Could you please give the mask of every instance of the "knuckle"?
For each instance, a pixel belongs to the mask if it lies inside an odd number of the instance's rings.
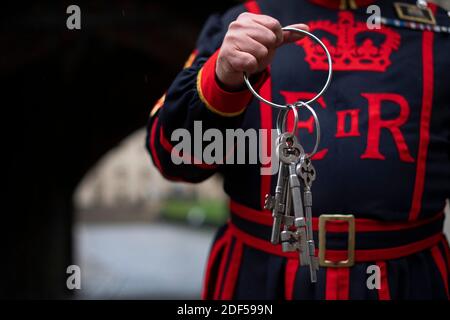
[[[280,23],[276,19],[269,17],[267,17],[267,21],[266,24],[269,29],[274,30],[281,29],[281,27]]]
[[[268,50],[266,47],[261,45],[259,49],[258,47],[257,54],[257,55],[259,59],[263,59],[267,57],[269,51]]]
[[[228,60],[227,61],[227,62],[232,69],[238,71],[242,71],[243,65],[243,64],[242,60],[235,56],[230,55]]]
[[[267,34],[267,44],[271,46],[274,46],[277,42],[277,37],[275,33],[271,32]]]
[[[251,15],[251,14],[247,12],[244,12],[240,14],[239,15],[237,19],[238,20],[246,19],[250,17]]]
[[[229,64],[233,70],[238,71],[244,71],[244,66],[242,62],[241,61],[232,59],[232,60],[229,61]]]
[[[225,37],[224,40],[224,42],[235,42],[237,39],[237,37],[234,32],[228,32]]]
[[[241,23],[238,21],[236,20],[234,21],[229,24],[229,28],[227,29],[232,30],[233,30],[237,29],[241,27]]]
[[[245,59],[244,64],[245,70],[252,72],[256,70],[258,66],[258,64],[256,58],[252,56],[248,56],[248,57],[249,58]]]

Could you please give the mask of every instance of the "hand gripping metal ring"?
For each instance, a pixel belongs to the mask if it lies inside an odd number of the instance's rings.
[[[295,32],[304,34],[310,37],[316,41],[323,49],[326,54],[328,62],[328,74],[326,82],[324,86],[320,92],[310,100],[306,101],[306,104],[309,104],[317,100],[328,88],[331,81],[332,75],[332,61],[331,56],[328,50],[322,41],[310,32],[304,30],[291,27],[285,27],[281,30]],[[280,109],[289,109],[289,104],[283,104],[285,105],[275,103],[268,100],[264,98],[257,93],[252,86],[246,73],[244,73],[244,81],[251,92],[257,98],[261,101],[273,107]]]
[[[315,122],[316,132],[316,139],[314,147],[312,152],[305,155],[306,158],[310,158],[316,154],[321,138],[321,132],[320,125],[317,114],[313,108],[309,104],[305,102],[299,101],[292,105],[287,105],[287,108],[292,108],[294,115],[294,128],[290,134],[295,135],[297,130],[297,125],[299,118],[297,107],[306,107],[311,113],[313,117]],[[278,116],[276,122],[277,132],[279,136],[286,131],[286,120],[289,109],[283,109],[279,111]]]

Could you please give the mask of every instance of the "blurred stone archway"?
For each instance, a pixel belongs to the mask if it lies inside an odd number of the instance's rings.
[[[232,5],[233,1],[208,2],[201,6],[188,2],[146,1],[142,0],[114,1],[78,1],[82,14],[82,30],[71,31],[66,28],[66,7],[72,3],[45,1],[28,4],[5,5],[2,11],[2,24],[8,27],[0,31],[3,47],[0,66],[2,82],[5,83],[2,106],[5,113],[6,178],[7,191],[4,204],[7,209],[3,219],[2,264],[3,277],[0,289],[0,296],[11,298],[58,298],[71,297],[66,287],[66,267],[72,263],[73,192],[81,179],[103,154],[132,132],[144,126],[151,106],[166,89],[194,47],[198,33],[208,15]]]

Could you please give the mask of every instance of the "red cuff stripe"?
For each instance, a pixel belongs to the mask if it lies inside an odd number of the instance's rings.
[[[250,102],[253,96],[248,89],[237,92],[228,92],[222,89],[216,80],[215,69],[217,59],[219,51],[216,51],[206,62],[198,73],[197,82],[197,90],[200,98],[207,108],[213,112],[222,116],[229,117],[236,116],[244,112],[247,106]],[[261,77],[257,84],[253,85],[256,87],[260,86],[265,79],[265,77]]]

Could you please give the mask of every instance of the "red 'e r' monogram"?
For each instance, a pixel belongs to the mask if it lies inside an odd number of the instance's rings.
[[[364,93],[360,94],[368,100],[368,109],[369,115],[367,145],[364,153],[361,157],[361,159],[377,159],[384,160],[385,156],[381,154],[379,150],[380,134],[382,128],[385,128],[391,131],[395,143],[398,150],[401,161],[408,162],[414,162],[414,160],[410,153],[400,129],[401,126],[407,121],[410,111],[408,103],[404,97],[398,94],[380,93],[374,94]],[[400,115],[394,119],[385,120],[381,119],[381,105],[383,101],[390,101],[396,103],[400,108]]]

